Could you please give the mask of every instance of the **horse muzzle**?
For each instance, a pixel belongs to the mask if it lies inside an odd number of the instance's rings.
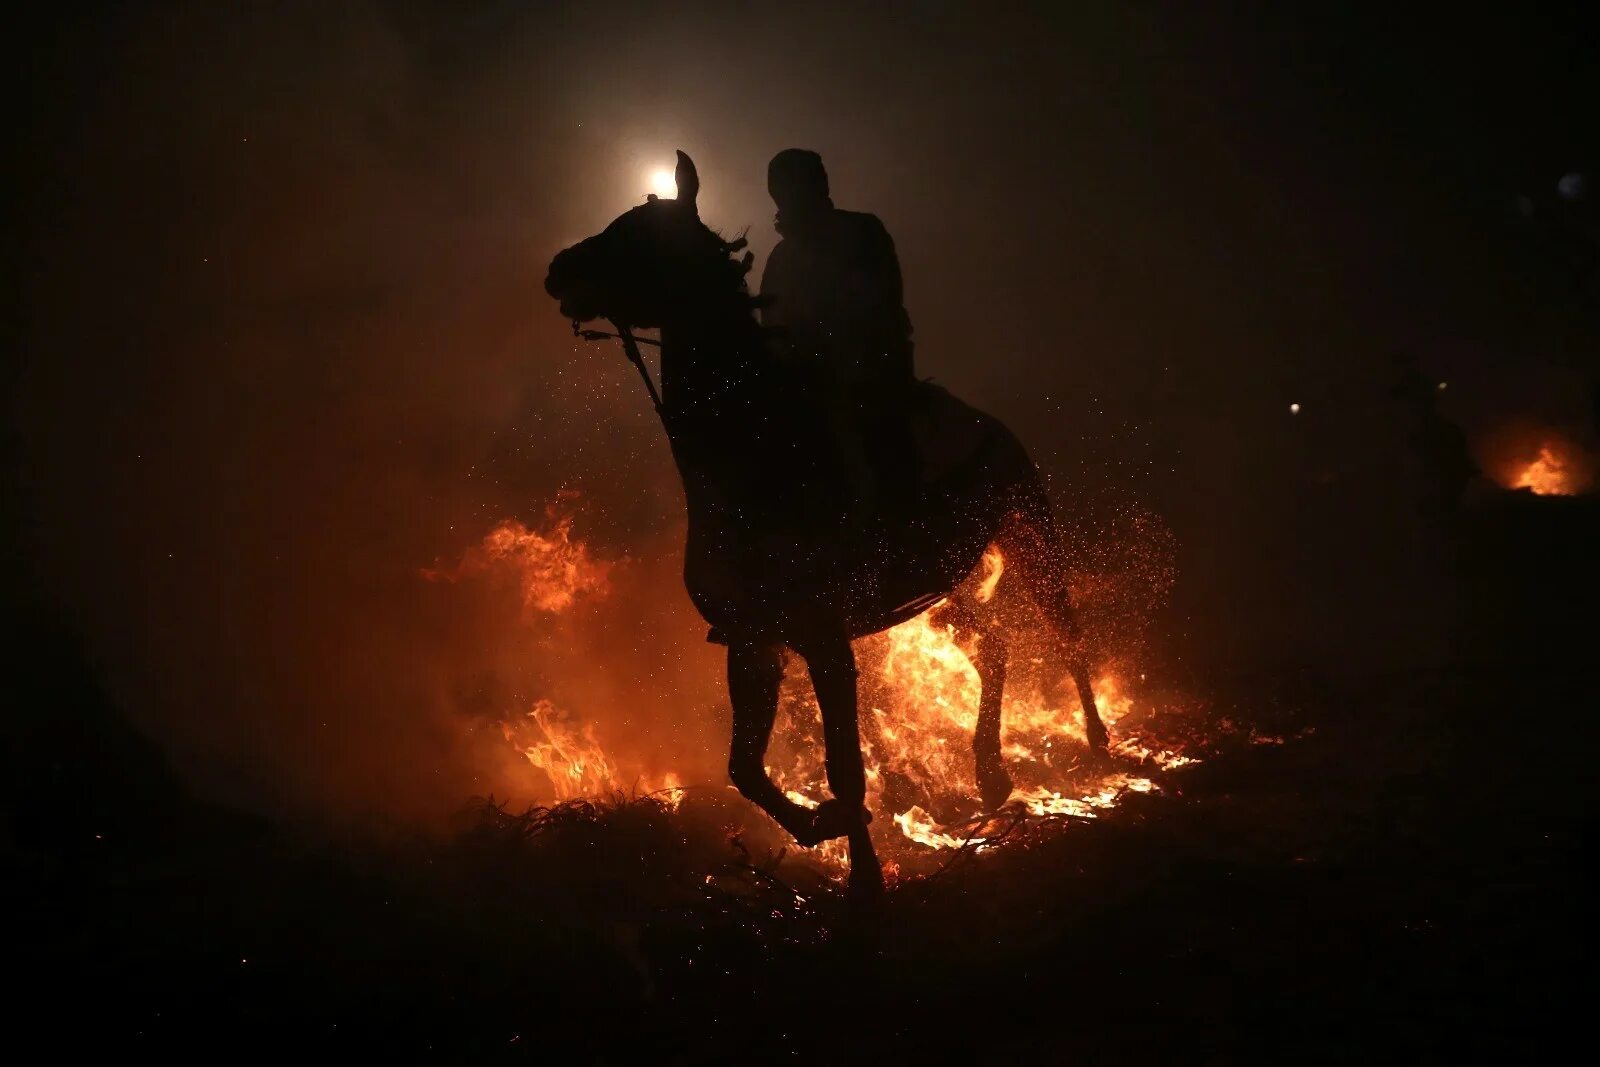
[[[579,247],[562,250],[552,259],[544,285],[547,294],[557,300],[562,315],[570,320],[587,321],[600,317],[599,300],[591,285],[585,284]]]

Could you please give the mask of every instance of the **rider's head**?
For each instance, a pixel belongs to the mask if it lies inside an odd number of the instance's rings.
[[[768,190],[780,213],[793,216],[806,214],[830,206],[828,178],[819,154],[805,149],[791,148],[779,152],[768,165]]]

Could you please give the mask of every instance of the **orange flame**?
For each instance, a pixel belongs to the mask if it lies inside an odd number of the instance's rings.
[[[431,580],[455,581],[463,577],[482,573],[509,572],[516,577],[525,609],[554,614],[567,610],[582,594],[604,594],[611,564],[592,558],[586,545],[571,538],[573,514],[560,512],[554,504],[548,512],[549,524],[545,530],[535,530],[516,520],[503,520],[476,546],[468,550],[454,568],[424,570],[423,575]]]
[[[557,800],[564,801],[580,797],[602,795],[626,789],[639,793],[666,793],[668,801],[675,807],[681,799],[682,785],[678,775],[669,773],[657,779],[641,776],[628,780],[621,775],[618,767],[595,737],[592,724],[579,724],[574,716],[541,698],[526,715],[500,723],[505,738],[524,755],[528,762],[547,778]]]
[[[1538,495],[1575,495],[1578,491],[1578,472],[1574,469],[1575,465],[1563,446],[1555,442],[1547,442],[1541,445],[1537,457],[1523,467],[1512,482],[1512,488],[1528,488]]]
[[[578,725],[570,714],[563,712],[550,702],[542,699],[521,719],[504,721],[501,725],[507,740],[520,750],[532,765],[547,777],[558,800],[608,792],[615,788],[618,777],[615,766],[595,739],[591,724]]]
[[[979,603],[991,603],[1004,571],[1004,558],[999,548],[992,545],[985,552],[982,559],[983,575],[975,595]]]
[[[953,627],[935,624],[931,611],[857,643],[858,658],[880,664],[874,678],[863,677],[864,729],[870,807],[880,811],[890,799],[889,776],[899,779],[900,794],[889,821],[902,845],[939,850],[969,845],[983,849],[973,742],[982,685],[969,657],[983,637],[961,644]],[[1002,699],[1002,754],[1018,784],[1010,800],[1032,814],[1092,818],[1130,792],[1151,792],[1158,788],[1151,779],[1116,771],[1088,771],[1083,713],[1058,652],[1019,662],[1029,647],[1020,640],[1012,647],[1013,679]],[[775,749],[785,749],[767,770],[792,799],[810,806],[819,802],[824,774],[812,724],[817,714],[813,698],[802,684],[786,693]],[[1113,755],[1167,772],[1199,761],[1137,736],[1125,736],[1113,745]],[[1117,675],[1107,671],[1095,681],[1101,719],[1110,727],[1131,711],[1132,703]],[[1005,566],[1000,551],[990,548],[976,590],[992,599]],[[903,785],[908,782],[919,795],[908,804]],[[824,862],[835,867],[840,853],[825,853]],[[1025,666],[1036,667],[1031,687],[1027,682]],[[929,808],[947,813],[943,823]]]
[[[862,663],[862,722],[870,806],[891,816],[872,825],[881,846],[917,851],[985,845],[973,747],[982,684],[971,659],[984,639],[1001,639],[994,629],[959,639],[954,626],[935,624],[933,610],[856,644]],[[1114,770],[1088,761],[1082,710],[1057,643],[1013,633],[1008,683],[1002,702],[1002,755],[1017,784],[1009,802],[1032,814],[1093,818],[1127,793],[1156,791],[1153,780],[1126,773],[1131,762],[1168,772],[1197,760],[1133,733],[1116,738],[1111,751],[1120,763]],[[428,575],[453,580],[466,573],[508,569],[517,576],[525,606],[550,614],[565,612],[581,595],[604,593],[610,564],[592,559],[585,545],[571,537],[571,516],[552,507],[545,530],[503,521],[451,571]],[[655,782],[627,774],[597,738],[592,723],[541,700],[501,724],[506,738],[526,759],[559,800],[653,787],[682,797],[676,775]],[[813,808],[827,795],[817,707],[804,672],[789,672],[767,769],[777,784],[794,802]],[[1101,719],[1111,728],[1134,706],[1117,673],[1107,671],[1094,681]],[[980,605],[994,602],[1008,568],[1000,549],[990,546],[972,582],[971,595]],[[830,842],[814,853],[825,868],[841,869],[847,854],[843,842]]]

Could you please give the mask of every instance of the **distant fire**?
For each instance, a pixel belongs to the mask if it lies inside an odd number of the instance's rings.
[[[872,829],[881,846],[908,850],[980,846],[986,815],[978,798],[973,742],[981,686],[969,657],[983,640],[999,640],[999,633],[984,629],[959,638],[953,626],[936,623],[938,604],[928,612],[856,644],[861,670],[862,741],[867,759],[870,807],[880,815]],[[1124,679],[1135,676],[1126,665],[1103,670],[1095,680],[1100,715],[1113,732],[1111,761],[1090,759],[1081,709],[1060,650],[1035,623],[1014,632],[1002,715],[1002,752],[1016,785],[1010,804],[1027,813],[1094,818],[1126,793],[1158,790],[1151,776],[1197,762],[1180,741],[1162,741],[1155,727],[1169,712],[1145,707],[1139,715]],[[572,533],[572,502],[564,498],[549,510],[541,528],[502,521],[454,567],[425,572],[429,578],[454,580],[471,575],[513,577],[529,610],[554,615],[607,590],[609,562],[596,559]],[[623,766],[597,735],[609,719],[601,708],[574,715],[543,699],[505,714],[500,730],[537,773],[536,792],[557,801],[607,794],[681,789],[676,775],[648,779]],[[800,660],[790,662],[767,768],[776,783],[798,802],[812,807],[827,797],[818,708]],[[974,601],[1004,607],[1006,562],[998,547],[989,548],[971,582]],[[844,848],[825,847],[818,852],[824,864],[838,868]],[[1100,596],[1113,584],[1103,578],[1085,587]],[[1140,719],[1137,730],[1116,728],[1125,719]]]
[[[1487,434],[1479,440],[1475,449],[1480,468],[1505,489],[1552,497],[1581,495],[1593,491],[1600,468],[1593,441],[1570,429],[1558,429],[1524,420],[1505,424]]]
[[[1537,456],[1515,475],[1510,487],[1531,489],[1536,495],[1574,495],[1579,491],[1578,474],[1575,468],[1575,462],[1564,445],[1556,442],[1548,442],[1541,445]]]

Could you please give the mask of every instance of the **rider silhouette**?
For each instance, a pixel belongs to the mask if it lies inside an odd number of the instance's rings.
[[[778,350],[814,384],[820,397],[835,458],[849,482],[856,509],[868,513],[880,510],[880,500],[901,508],[915,497],[917,460],[906,411],[914,378],[911,324],[903,304],[902,275],[892,239],[877,216],[835,208],[829,194],[828,177],[818,153],[788,148],[771,159],[767,187],[778,209],[776,228],[782,238],[768,259],[761,282],[764,325],[778,329]]]

